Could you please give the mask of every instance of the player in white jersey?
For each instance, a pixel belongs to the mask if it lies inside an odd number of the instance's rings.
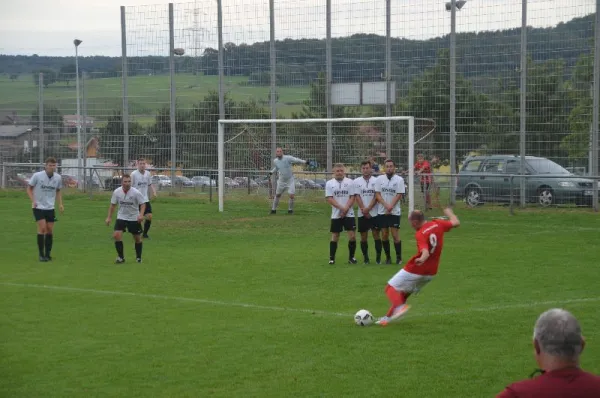
[[[154,185],[152,183],[152,177],[149,171],[146,170],[146,162],[144,158],[139,158],[137,162],[137,169],[131,173],[131,177],[132,187],[140,191],[144,198],[146,207],[144,213],[145,221],[143,229],[143,238],[148,239],[148,232],[150,228],[152,219],[152,207],[150,202],[149,189],[151,190],[154,199],[157,195]]]
[[[368,233],[371,229],[374,239],[377,258],[381,258],[382,244],[378,231],[375,226],[379,206],[375,196],[375,186],[377,178],[371,175],[373,171],[371,162],[369,160],[361,162],[361,168],[362,176],[355,179],[354,184],[356,202],[358,205],[358,230],[361,240],[360,244],[365,264],[370,264],[368,252]]]
[[[40,261],[45,262],[52,260],[51,253],[53,245],[53,228],[56,220],[55,213],[55,203],[58,198],[59,209],[62,214],[64,210],[61,191],[62,185],[62,178],[59,174],[55,172],[57,164],[55,157],[48,157],[45,162],[45,170],[33,174],[27,186],[27,192],[32,204],[34,218],[37,224],[37,241]]]
[[[139,190],[131,187],[131,176],[125,173],[122,178],[122,186],[114,190],[111,199],[111,203],[108,210],[108,215],[105,221],[106,225],[110,224],[114,210],[118,206],[119,207],[114,228],[113,238],[115,239],[115,246],[118,256],[115,263],[119,264],[125,262],[123,243],[122,240],[123,232],[128,231],[133,235],[135,243],[136,261],[141,264],[142,258],[142,249],[141,222],[144,217],[145,203],[145,199]]]
[[[345,169],[344,165],[339,163],[334,165],[333,169],[334,177],[326,183],[325,191],[327,202],[332,206],[331,223],[330,230],[331,234],[329,264],[335,264],[335,259],[340,233],[344,230],[348,231],[349,264],[356,264],[357,262],[354,256],[356,251],[355,220],[353,205],[355,200],[354,183],[351,179],[345,176]]]
[[[400,201],[405,192],[405,186],[403,178],[395,174],[396,170],[395,162],[389,159],[385,161],[385,174],[378,177],[376,185],[376,195],[379,206],[377,221],[377,227],[381,232],[382,244],[386,257],[386,264],[391,264],[391,257],[389,239],[389,232],[391,231],[394,242],[396,257],[396,264],[402,264],[401,241],[399,236],[400,218],[401,214]],[[381,259],[378,257],[376,260],[379,265]]]
[[[277,182],[276,193],[272,206],[271,214],[275,214],[281,197],[284,191],[287,189],[289,196],[288,213],[292,215],[295,195],[295,184],[292,166],[295,164],[307,164],[309,162],[289,155],[284,155],[282,148],[276,148],[276,157],[273,162],[274,166],[268,175],[270,176],[277,171],[279,175]]]

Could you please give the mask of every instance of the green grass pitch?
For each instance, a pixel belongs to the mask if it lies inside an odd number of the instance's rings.
[[[507,209],[456,209],[463,225],[448,234],[438,277],[413,299],[411,312],[400,323],[383,328],[354,326],[352,315],[363,307],[380,317],[388,307],[383,288],[397,266],[346,265],[346,237],[342,238],[336,266],[328,266],[329,210],[323,199],[297,199],[296,214],[269,216],[267,200],[240,198],[226,202],[227,210],[222,215],[206,197],[185,198],[161,197],[153,203],[155,218],[149,240],[144,243],[144,263],[134,263],[132,238],[125,239],[127,264],[116,266],[110,227],[103,225],[109,198],[100,194],[93,199],[70,193],[65,200],[66,213],[56,222],[54,262],[37,263],[35,227],[25,192],[0,192],[2,230],[0,249],[0,397],[300,397],[383,396],[422,397],[492,397],[510,382],[524,378],[535,368],[530,340],[534,321],[541,312],[552,307],[566,307],[580,319],[588,344],[583,356],[583,367],[600,373],[600,290],[598,282],[598,215],[588,211],[526,210],[509,217]],[[413,234],[404,223],[401,230],[405,260],[415,252]]]

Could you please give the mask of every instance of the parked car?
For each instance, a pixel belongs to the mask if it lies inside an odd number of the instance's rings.
[[[319,185],[321,189],[324,189],[326,185],[326,180],[324,179],[315,179],[314,182]]]
[[[241,186],[235,181],[229,177],[224,177],[224,183],[225,187],[230,188],[237,188]]]
[[[152,184],[159,187],[159,188],[164,187],[170,187],[172,183],[170,177],[169,177],[165,175],[155,175],[153,176],[152,177]]]
[[[192,180],[187,177],[183,176],[175,176],[175,185],[177,186],[190,187],[194,186]]]
[[[469,206],[476,206],[485,202],[510,202],[511,190],[515,202],[520,201],[520,157],[511,155],[493,155],[491,156],[474,156],[466,159],[459,173],[458,178],[456,192],[457,197],[462,197]],[[525,160],[526,202],[537,203],[543,206],[571,203],[588,206],[592,205],[592,180],[576,176],[558,164],[546,158],[527,156]]]
[[[216,180],[212,179],[211,179],[207,176],[195,176],[191,178],[191,180],[194,186],[207,187],[209,186],[216,187]]]
[[[321,186],[314,181],[310,179],[300,179],[299,181],[303,188],[308,189],[321,189]]]
[[[256,188],[259,186],[257,182],[252,179],[248,179],[248,177],[235,177],[234,180],[240,187],[248,187],[249,183],[251,188]]]
[[[63,187],[68,188],[76,188],[78,185],[78,181],[76,177],[71,175],[65,174],[61,174],[62,182]]]

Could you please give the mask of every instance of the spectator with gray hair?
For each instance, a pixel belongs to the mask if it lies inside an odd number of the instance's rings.
[[[533,342],[536,361],[540,368],[541,376],[512,384],[499,394],[496,398],[585,398],[600,397],[600,377],[581,370],[579,360],[585,345],[585,340],[582,334],[579,322],[570,312],[562,309],[551,309],[540,315],[534,327]]]

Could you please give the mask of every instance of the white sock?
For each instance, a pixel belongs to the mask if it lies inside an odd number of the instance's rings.
[[[288,206],[288,210],[293,210],[294,204],[294,199],[290,198],[289,201]]]
[[[281,198],[276,196],[273,202],[272,210],[276,210],[278,206],[280,199]]]

